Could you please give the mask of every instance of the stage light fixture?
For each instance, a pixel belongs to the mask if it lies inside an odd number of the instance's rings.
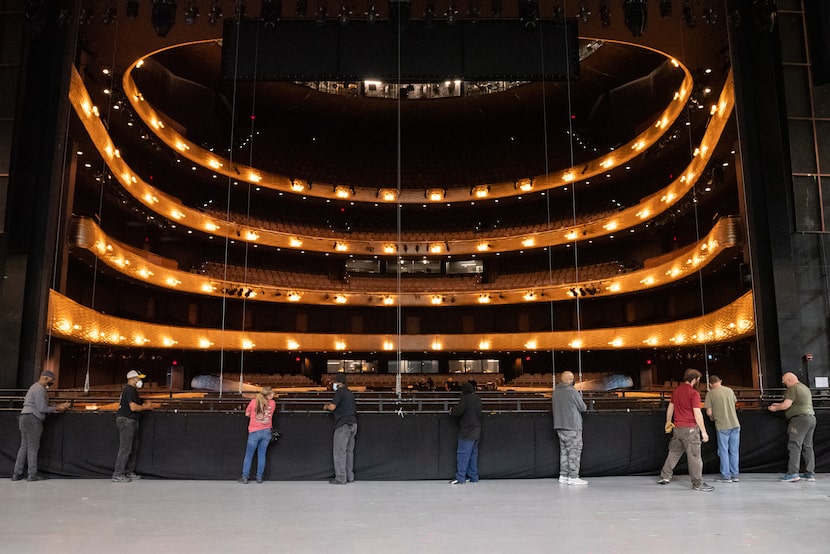
[[[325,1],[319,0],[317,6],[316,17],[315,22],[319,25],[323,25],[326,23],[327,15],[327,5]]]
[[[263,22],[263,24],[266,29],[273,30],[282,17],[282,0],[263,0],[261,4],[260,17]]]
[[[624,0],[623,4],[624,18],[625,24],[634,37],[640,37],[646,28],[648,11],[646,0]]]
[[[606,28],[611,26],[611,14],[610,7],[606,0],[602,0],[599,6],[599,10],[600,20],[602,27]]]
[[[191,0],[191,1],[187,3],[184,14],[184,21],[186,25],[194,25],[200,14],[198,4]]]
[[[458,10],[456,5],[454,1],[450,1],[446,12],[445,13],[446,20],[448,25],[453,25],[456,23],[457,19]]]
[[[219,19],[223,18],[223,12],[221,7],[218,2],[212,4],[209,13],[208,17],[208,21],[210,25],[215,25]]]
[[[590,9],[585,1],[581,1],[578,10],[577,15],[580,20],[584,23],[588,23],[590,21],[591,13]]]
[[[502,15],[502,0],[491,0],[491,16],[494,18],[500,18]]]
[[[169,32],[174,25],[177,8],[176,0],[153,0],[153,5],[151,17],[151,21],[156,34],[160,37],[166,37]]]
[[[348,25],[349,21],[350,21],[350,17],[353,13],[351,8],[344,2],[340,5],[340,11],[338,17],[338,22],[343,26]]]
[[[374,3],[370,3],[367,8],[366,12],[364,14],[368,23],[372,24],[376,21],[377,17],[377,10]]]
[[[538,1],[536,0],[520,0],[519,8],[520,12],[520,20],[524,28],[528,30],[532,30],[536,28],[539,16]]]
[[[480,15],[480,8],[478,0],[470,0],[469,7],[468,16],[470,23],[478,23]]]
[[[560,22],[564,21],[564,10],[562,4],[560,0],[555,0],[553,7],[553,17],[555,21]]]
[[[108,5],[105,9],[102,15],[100,20],[103,25],[108,25],[112,23],[116,20],[117,16],[117,8],[113,5]]]
[[[434,4],[428,4],[425,9],[423,18],[427,28],[433,27],[434,22],[434,13],[435,11]]]

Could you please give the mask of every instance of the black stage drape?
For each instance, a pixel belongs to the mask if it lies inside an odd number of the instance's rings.
[[[182,479],[238,479],[245,450],[247,418],[240,414],[217,414],[156,412],[143,415],[137,471],[146,476]],[[359,414],[355,456],[355,472],[359,480],[393,480],[450,479],[455,473],[456,420],[448,415]],[[668,436],[663,433],[664,412],[646,413],[592,413],[585,416],[582,476],[657,475],[667,452]],[[483,424],[479,463],[482,478],[548,478],[558,475],[558,442],[555,438],[550,414],[516,414],[486,414]],[[119,441],[113,413],[67,413],[48,416],[39,456],[41,472],[57,476],[90,478],[111,476]],[[283,437],[269,448],[266,480],[322,480],[333,475],[331,449],[332,419],[328,413],[286,413],[276,418]],[[760,412],[741,412],[741,472],[782,472],[786,469],[787,449],[786,422],[782,415]],[[16,412],[0,412],[0,475],[10,477],[20,440]],[[819,413],[815,441],[818,472],[830,472],[830,414]],[[702,448],[706,473],[718,473],[718,464],[715,431],[710,428],[711,441]],[[677,467],[678,474],[687,471],[684,460]]]

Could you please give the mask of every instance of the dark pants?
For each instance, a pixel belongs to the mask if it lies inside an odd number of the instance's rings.
[[[341,483],[354,481],[354,472],[353,468],[354,456],[354,447],[357,430],[357,424],[347,424],[339,427],[334,430],[333,439],[333,460],[336,480]]]
[[[139,440],[139,423],[137,419],[122,417],[117,417],[116,422],[119,433],[119,448],[114,470],[113,477],[123,476],[129,474],[134,473],[136,464],[136,458]]]
[[[810,473],[814,473],[815,469],[815,457],[813,447],[813,437],[816,424],[816,419],[814,415],[805,415],[801,416],[794,416],[788,422],[788,446],[789,456],[787,474],[797,474],[799,470],[802,455],[803,455],[805,466],[805,472]]]
[[[19,418],[19,427],[21,435],[21,444],[18,452],[14,469],[14,473],[21,476],[27,464],[29,477],[37,474],[38,470],[38,455],[41,437],[43,430],[43,422],[31,414],[21,414]]]
[[[464,483],[468,477],[471,482],[479,482],[478,464],[478,440],[467,440],[459,438],[457,442],[457,471],[455,479],[460,483]]]

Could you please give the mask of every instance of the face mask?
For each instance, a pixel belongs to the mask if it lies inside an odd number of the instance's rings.
[[[143,387],[143,382],[142,380],[138,380],[135,385],[137,389],[139,389]]]
[[[55,383],[52,381],[50,381],[46,383],[45,388],[48,389]]]
[[[340,386],[340,384],[338,383],[333,383],[333,385],[332,386],[334,391],[337,391]]]

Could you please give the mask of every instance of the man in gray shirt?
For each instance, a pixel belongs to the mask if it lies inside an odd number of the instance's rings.
[[[582,413],[586,411],[586,406],[579,391],[574,388],[574,375],[570,370],[562,373],[560,383],[555,386],[553,393],[553,411],[554,427],[559,438],[560,454],[560,471],[559,482],[563,484],[576,485],[588,485],[587,481],[579,478],[583,442],[582,433],[583,426],[582,419]]]
[[[54,383],[55,376],[53,372],[46,370],[40,374],[39,380],[28,389],[19,418],[19,427],[21,434],[21,443],[17,456],[13,474],[11,480],[16,481],[23,479],[24,467],[28,466],[28,481],[40,481],[48,479],[38,472],[38,455],[43,427],[43,423],[47,413],[53,413],[57,411],[64,411],[70,407],[71,403],[65,402],[56,407],[49,405],[47,389]]]

